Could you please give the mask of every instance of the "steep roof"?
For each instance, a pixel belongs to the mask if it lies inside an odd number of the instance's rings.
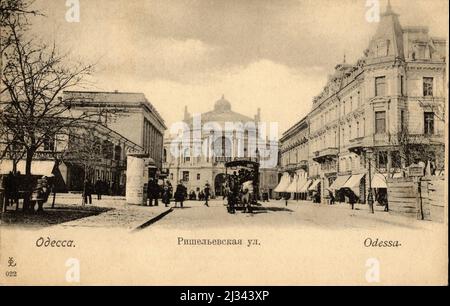
[[[398,18],[399,15],[394,12],[391,5],[389,0],[386,9],[380,16],[380,20],[375,35],[371,38],[370,48],[377,57],[381,56],[376,52],[377,47],[378,47],[377,43],[381,40],[388,41],[388,45],[386,51],[387,53],[383,56],[392,56],[404,58],[403,41],[403,31]]]

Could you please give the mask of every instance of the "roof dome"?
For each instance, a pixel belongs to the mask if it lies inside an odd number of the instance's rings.
[[[222,95],[221,99],[215,102],[214,109],[216,111],[230,111],[231,109],[231,103],[224,98],[224,95]]]

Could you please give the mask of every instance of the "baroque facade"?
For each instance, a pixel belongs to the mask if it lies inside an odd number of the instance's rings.
[[[309,140],[308,177],[316,183],[314,187],[320,194],[323,203],[329,197],[329,193],[344,187],[350,188],[362,203],[366,202],[369,185],[380,190],[386,187],[386,178],[405,176],[404,169],[410,165],[417,162],[430,163],[437,172],[444,170],[444,144],[446,80],[446,40],[430,36],[427,26],[402,27],[396,14],[388,3],[386,10],[382,15],[376,31],[362,57],[354,64],[343,63],[336,65],[334,73],[328,77],[328,81],[321,93],[313,99],[313,106],[307,117],[309,124]],[[282,151],[282,163],[287,157],[289,151]],[[291,141],[291,136],[283,139],[282,143]]]
[[[186,106],[182,124],[185,128],[180,133],[168,136],[164,141],[164,168],[172,185],[182,180],[189,192],[202,190],[207,182],[210,184],[212,195],[217,196],[223,195],[223,184],[225,180],[225,163],[237,159],[243,159],[258,160],[258,147],[266,143],[258,134],[258,124],[261,120],[259,108],[254,118],[232,111],[231,103],[223,97],[214,103],[214,109],[208,112],[197,115],[190,115]],[[276,160],[272,168],[260,168],[260,190],[264,187],[270,194],[277,183]],[[278,150],[278,144],[275,149]]]

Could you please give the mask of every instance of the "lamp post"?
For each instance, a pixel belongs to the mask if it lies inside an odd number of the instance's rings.
[[[369,147],[366,151],[366,157],[368,160],[369,166],[368,164],[369,176],[369,183],[368,196],[368,200],[369,210],[372,215],[374,212],[373,202],[374,204],[374,202],[372,190],[372,176],[371,165],[373,150],[370,148]]]

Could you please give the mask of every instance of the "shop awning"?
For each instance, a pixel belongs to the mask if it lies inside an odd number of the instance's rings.
[[[280,183],[275,187],[274,192],[280,193],[282,192],[286,192],[286,190],[290,183],[290,176],[287,172],[285,173],[284,173],[280,180]]]
[[[348,180],[342,187],[351,189],[355,194],[355,195],[359,196],[360,191],[360,187],[361,179],[366,175],[364,174],[358,174],[356,175],[352,175]]]
[[[293,193],[298,192],[297,189],[298,176],[296,175],[295,175],[291,182],[286,189],[286,192]]]
[[[315,179],[317,180],[314,180],[310,187],[309,186],[308,190],[317,190],[317,188],[320,182],[320,179]]]
[[[55,161],[46,161],[36,160],[31,163],[31,175],[51,176],[55,165]],[[0,162],[0,174],[7,174],[13,170],[13,160],[4,160]],[[20,160],[17,164],[17,171],[21,173],[21,174],[25,174],[25,169],[26,163],[24,160]]]
[[[345,175],[341,176],[338,176],[336,179],[328,189],[334,191],[334,190],[338,190],[347,182],[350,177],[349,175]]]
[[[306,190],[304,191],[302,191],[304,186],[307,182],[307,179],[303,177],[299,177],[299,179],[297,183],[298,191],[297,191],[298,193],[302,192],[306,192]]]
[[[385,176],[379,173],[377,173],[372,176],[371,187],[374,188],[387,188],[387,185]]]
[[[364,174],[359,174],[355,175],[352,175],[348,181],[341,187],[344,187],[352,189],[357,187],[359,188],[360,183],[361,179],[366,175]]]
[[[312,180],[307,180],[303,185],[300,190],[299,192],[303,193],[308,191],[308,189],[312,182]]]

